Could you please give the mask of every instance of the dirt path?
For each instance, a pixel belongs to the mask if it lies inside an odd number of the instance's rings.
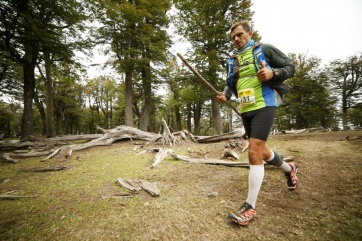
[[[300,169],[299,177],[300,185],[296,192],[288,192],[282,171],[274,167],[266,167],[265,176],[257,204],[258,219],[245,227],[239,227],[227,219],[228,212],[238,207],[247,197],[247,187],[248,169],[201,164],[190,164],[167,158],[155,168],[150,169],[155,153],[136,156],[131,142],[124,141],[105,147],[98,147],[73,153],[74,157],[68,160],[53,159],[46,162],[40,162],[36,159],[28,159],[16,164],[0,163],[0,193],[6,193],[14,190],[21,195],[36,195],[36,198],[7,201],[0,201],[0,240],[133,240],[199,240],[203,241],[250,240],[362,240],[362,190],[361,186],[362,140],[341,140],[346,136],[362,136],[362,131],[346,132],[312,133],[271,136],[268,142],[270,147],[286,156],[293,156]],[[155,198],[144,192],[139,193],[129,198],[116,197],[104,199],[103,195],[125,192],[116,182],[119,177],[144,180],[156,183],[161,192],[160,197]],[[196,144],[189,142],[172,148],[177,154],[189,155],[189,149],[212,158],[219,158],[227,143]],[[27,173],[20,170],[38,167],[66,165],[67,170],[51,173]],[[247,153],[239,153],[242,161],[247,161]]]

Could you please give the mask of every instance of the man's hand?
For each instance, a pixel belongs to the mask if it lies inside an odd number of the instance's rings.
[[[265,64],[265,61],[261,61],[260,63],[261,65],[261,69],[257,72],[257,76],[260,82],[268,81],[269,80],[273,78],[274,76],[274,74],[272,70],[267,68]]]
[[[222,92],[218,92],[218,93],[217,97],[216,97],[219,102],[224,103],[228,100],[227,99],[224,93]]]

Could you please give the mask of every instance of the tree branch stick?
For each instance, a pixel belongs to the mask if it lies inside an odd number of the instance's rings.
[[[220,92],[215,89],[211,84],[198,73],[199,72],[195,70],[183,57],[180,53],[177,53],[178,56],[189,69],[204,83],[207,87],[218,95],[219,95]],[[238,110],[231,104],[227,101],[225,103],[230,107],[240,116],[240,114]]]

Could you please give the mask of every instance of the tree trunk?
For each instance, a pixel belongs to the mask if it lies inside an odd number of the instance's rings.
[[[191,120],[192,116],[191,112],[192,108],[190,103],[187,103],[187,128],[188,132],[192,133],[191,132],[192,128]]]
[[[233,130],[233,109],[231,108],[229,108],[228,113],[228,132],[232,132]]]
[[[51,61],[49,53],[45,54],[45,72],[46,81],[45,79],[46,94],[46,137],[49,138],[54,136],[53,111],[53,84],[51,72]]]
[[[214,96],[211,100],[212,110],[212,115],[214,126],[214,134],[217,135],[222,134],[223,132],[222,124],[220,116],[220,108],[219,104]]]
[[[194,104],[194,134],[196,135],[200,135],[201,131],[201,127],[200,123],[201,117],[202,105],[203,104],[199,101]]]
[[[348,124],[347,109],[348,111],[347,100],[346,91],[343,91],[342,96],[342,120],[343,130],[348,130]]]
[[[35,90],[34,95],[34,102],[38,109],[41,117],[43,129],[42,130],[42,134],[45,135],[46,133],[46,115],[45,110],[43,105],[39,100],[38,96],[38,92],[39,91]]]
[[[144,96],[144,104],[141,111],[140,121],[139,128],[140,130],[147,131],[148,127],[149,114],[150,114],[152,99],[151,77],[150,74],[150,66],[148,62],[143,68],[142,73],[143,82]]]
[[[176,121],[177,131],[181,131],[183,129],[182,127],[182,123],[180,110],[179,106],[176,106],[175,109],[175,115]]]
[[[127,71],[125,75],[125,83],[126,87],[125,100],[125,125],[128,126],[133,127],[134,123],[133,118],[133,114],[132,107],[133,99],[132,72],[128,71]]]
[[[24,61],[23,65],[24,83],[24,93],[23,97],[24,105],[24,109],[22,117],[21,134],[21,140],[24,141],[28,139],[31,134],[32,136],[33,130],[33,105],[35,85],[35,80],[34,75],[35,65],[37,57],[37,51],[35,51],[34,47],[30,46],[30,43],[27,43],[25,47]]]

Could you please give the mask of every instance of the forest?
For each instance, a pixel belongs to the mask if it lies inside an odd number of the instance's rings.
[[[135,127],[144,131],[159,133],[163,127],[162,119],[166,120],[171,131],[186,130],[196,135],[214,135],[228,132],[241,125],[240,120],[229,106],[217,103],[215,94],[207,89],[187,67],[183,65],[170,49],[174,41],[174,35],[181,36],[175,41],[188,42],[191,47],[185,57],[216,89],[223,91],[226,77],[225,65],[232,48],[228,30],[233,22],[246,19],[253,22],[252,0],[198,1],[182,0],[18,0],[2,0],[0,6],[0,138],[19,137],[23,142],[33,136],[52,137],[71,134],[97,134],[97,125],[108,130],[120,125]],[[283,105],[278,108],[275,127],[280,130],[311,128],[324,128],[334,130],[362,127],[362,52],[343,59],[335,59],[323,67],[319,56],[310,56],[306,53],[287,53],[295,67],[295,76],[285,81],[291,88],[285,97]],[[82,58],[95,59],[92,49],[101,46],[108,59],[105,67],[112,67],[117,76],[102,75],[89,79],[86,73],[87,69]],[[253,39],[263,41],[262,34],[254,30]],[[233,105],[237,105],[236,100],[230,100]]]

